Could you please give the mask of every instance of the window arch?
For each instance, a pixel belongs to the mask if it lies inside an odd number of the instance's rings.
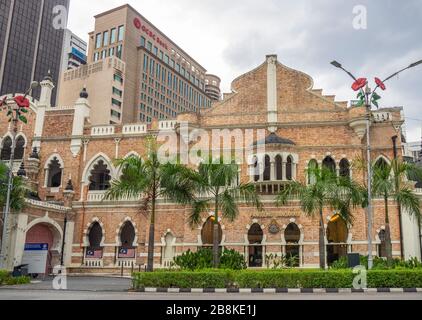
[[[103,256],[102,246],[103,232],[102,228],[99,222],[94,222],[89,229],[88,238],[89,245],[86,251],[86,257],[90,259],[101,259]]]
[[[380,157],[375,163],[375,166],[379,168],[387,167],[388,166],[388,162],[387,161],[384,157]]]
[[[89,182],[90,182],[89,186],[89,190],[92,191],[101,191],[108,190],[110,187],[111,176],[107,164],[103,161],[105,160],[99,160],[98,162],[93,168],[90,172]]]
[[[130,221],[126,221],[121,230],[120,236],[120,240],[122,248],[132,248],[134,244],[136,235],[136,233],[135,229],[133,225]]]
[[[10,160],[11,154],[12,145],[12,141],[11,137],[8,136],[3,139],[0,160],[5,161]]]
[[[261,227],[258,223],[254,223],[250,228],[248,232],[249,250],[249,267],[263,267],[263,248],[262,243],[264,239],[264,233]]]
[[[275,158],[276,173],[276,177],[279,181],[283,180],[282,163],[282,159],[281,155],[277,155]]]
[[[212,215],[204,224],[201,233],[201,237],[203,245],[203,246],[208,247],[213,246],[214,224],[214,218]],[[221,244],[223,235],[222,227],[221,226],[219,222],[218,224],[218,234],[219,244]]]
[[[300,253],[301,245],[300,247],[301,232],[297,224],[292,222],[286,228],[284,234],[285,239],[286,243],[286,253],[287,263],[289,267],[300,267]]]
[[[293,160],[292,156],[288,156],[286,164],[286,179],[289,181],[293,180]]]
[[[334,160],[331,156],[327,156],[323,161],[323,168],[325,168],[329,170],[334,173],[336,173],[336,164]]]
[[[350,178],[351,177],[350,162],[346,159],[342,159],[340,163],[340,176],[342,177],[346,177]]]
[[[266,155],[265,158],[264,175],[264,181],[270,181],[271,179],[271,159],[269,155]]]
[[[318,165],[317,161],[313,159],[308,164],[308,184],[312,184],[316,183],[316,176],[314,170],[318,169]]]
[[[257,182],[260,180],[260,166],[259,159],[255,156],[253,160],[254,172],[253,171],[254,177],[254,181]]]
[[[47,163],[46,168],[46,186],[49,188],[59,188],[62,184],[63,167],[63,163],[59,157],[55,156]]]
[[[15,160],[23,160],[24,158],[24,154],[26,142],[25,138],[22,136],[20,136],[16,138],[15,154],[14,156]]]

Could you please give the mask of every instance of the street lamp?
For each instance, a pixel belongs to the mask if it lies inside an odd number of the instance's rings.
[[[372,115],[371,110],[373,105],[379,108],[378,102],[381,98],[376,92],[379,88],[386,91],[385,82],[391,79],[406,70],[417,66],[418,65],[422,64],[422,59],[416,62],[411,64],[407,67],[396,72],[382,81],[378,78],[375,78],[376,86],[374,90],[371,89],[366,78],[361,78],[357,79],[354,75],[343,67],[342,64],[334,60],[330,63],[335,67],[344,71],[355,81],[352,87],[353,91],[359,91],[358,98],[360,99],[357,106],[361,106],[365,105],[367,112],[366,132],[367,142],[367,164],[368,206],[367,210],[368,226],[368,268],[372,269],[373,265],[372,244],[372,178],[371,155],[370,132],[370,128]]]
[[[31,91],[39,86],[39,82],[33,81],[30,86],[23,96],[15,96],[9,105],[7,95],[0,103],[0,110],[4,108],[6,111],[12,125],[11,130],[12,141],[11,152],[9,162],[9,166],[7,190],[6,201],[6,205],[4,209],[3,220],[3,230],[0,257],[0,269],[8,269],[7,261],[8,241],[9,241],[8,236],[9,231],[8,228],[8,215],[10,214],[11,198],[11,194],[13,186],[13,167],[16,144],[16,139],[18,128],[18,121],[27,122],[26,118],[23,114],[28,112],[29,104],[27,97],[31,92]],[[18,175],[26,175],[22,162]]]

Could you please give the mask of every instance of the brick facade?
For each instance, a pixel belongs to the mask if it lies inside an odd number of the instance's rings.
[[[176,123],[189,122],[190,127],[203,129],[209,132],[214,129],[240,129],[242,133],[249,129],[264,129],[267,136],[274,132],[277,136],[293,141],[293,145],[267,145],[266,153],[294,155],[293,175],[297,180],[306,181],[305,171],[310,161],[314,159],[320,164],[328,156],[335,160],[338,169],[341,159],[353,160],[366,154],[365,138],[362,133],[362,120],[366,114],[364,108],[350,107],[344,102],[336,102],[333,96],[324,96],[321,90],[314,90],[312,78],[303,73],[289,68],[276,61],[274,56],[269,56],[262,65],[232,82],[233,93],[225,95],[225,99],[201,114],[184,113],[179,115],[176,122],[155,122],[146,129],[135,129],[130,133],[127,125],[96,127],[90,126],[89,117],[80,116],[85,108],[89,111],[89,101],[81,96],[74,108],[46,109],[39,151],[38,194],[42,201],[64,201],[63,191],[68,180],[72,180],[75,194],[72,202],[73,242],[68,265],[76,270],[87,272],[114,270],[123,263],[117,256],[120,232],[125,223],[132,223],[136,231],[136,258],[127,262],[126,266],[142,266],[146,263],[149,223],[147,217],[139,210],[137,201],[101,201],[101,192],[88,191],[90,170],[101,160],[106,164],[112,178],[116,178],[118,173],[112,161],[134,153],[145,156],[145,139],[148,134],[156,134],[163,125],[174,127]],[[264,214],[241,204],[239,215],[235,222],[222,220],[223,238],[222,245],[248,255],[248,230],[256,222],[262,227],[264,235],[262,244],[264,253],[282,253],[286,251],[285,230],[290,223],[296,224],[301,231],[300,248],[300,265],[306,267],[318,266],[318,218],[305,216],[296,202],[284,207],[276,207],[274,196],[266,194],[263,198],[265,206]],[[202,224],[192,229],[188,224],[189,208],[166,203],[161,201],[158,206],[156,229],[155,265],[164,266],[163,252],[171,246],[175,255],[190,249],[194,250],[202,246],[201,239]],[[401,113],[403,108],[388,108],[376,112],[388,113],[391,118],[388,122],[371,124],[372,158],[384,157],[387,161],[393,157],[391,137],[398,134],[396,130],[403,124]],[[355,224],[348,229],[346,248],[348,252],[367,253],[367,219],[364,209],[354,209]],[[92,263],[86,254],[90,229],[95,221],[100,224],[103,234],[101,245],[103,249],[103,257],[99,263]],[[45,181],[48,165],[46,161],[57,154],[64,163],[61,188],[46,188]],[[376,254],[380,241],[378,234],[384,227],[384,203],[376,200],[374,204],[374,220],[372,234],[374,242],[373,250]],[[394,256],[400,256],[400,232],[397,206],[392,201],[389,205]],[[29,124],[21,128],[28,141],[27,154],[31,152],[35,119],[42,101],[34,105],[29,117]],[[241,164],[241,181],[254,181],[248,174],[248,164]],[[362,184],[365,179],[364,173],[352,169],[352,177]],[[1,136],[7,132],[6,117],[2,114],[0,118]],[[269,104],[276,102],[276,121],[271,121]],[[280,230],[274,234],[268,229],[275,222]],[[333,213],[326,209],[324,213],[328,222]],[[275,76],[275,93],[269,89]],[[271,66],[275,66],[276,73],[270,75]],[[203,219],[204,223],[210,214],[204,212]],[[172,239],[172,243],[166,243],[166,239]],[[400,136],[397,147],[401,148]],[[268,99],[273,94],[276,100]],[[83,134],[74,134],[82,129]],[[248,147],[244,142],[243,149]]]

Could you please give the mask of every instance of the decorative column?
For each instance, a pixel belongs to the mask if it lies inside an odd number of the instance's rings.
[[[63,235],[61,251],[61,266],[67,266],[71,263],[72,247],[73,242],[74,222],[69,220],[69,216],[72,211],[72,204],[75,194],[71,178],[69,180],[66,187],[63,193],[64,197],[64,205],[66,208],[64,220],[63,231]]]
[[[286,181],[287,179],[287,163],[285,159],[283,157],[282,164],[282,181]]]
[[[276,181],[277,179],[275,163],[275,159],[271,159],[271,164],[270,177],[270,181]]]

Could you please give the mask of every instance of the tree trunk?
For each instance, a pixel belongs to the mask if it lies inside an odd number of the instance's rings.
[[[388,196],[386,196],[384,197],[385,203],[385,240],[386,250],[387,260],[389,264],[391,263],[393,259],[392,254],[392,247],[391,236],[389,218],[388,200]]]
[[[213,228],[213,267],[218,269],[219,265],[219,223],[218,219],[219,219],[218,211],[219,207],[218,200],[218,196],[216,196],[215,207],[215,212],[214,219],[215,217]]]
[[[154,268],[154,257],[155,237],[155,209],[156,203],[155,195],[154,193],[152,200],[152,209],[150,223],[149,237],[148,248],[147,272],[153,272]]]
[[[325,253],[325,231],[323,215],[323,211],[324,210],[320,209],[320,218],[319,237],[319,251],[320,267],[321,269],[325,269],[326,265],[325,260],[326,262]]]

